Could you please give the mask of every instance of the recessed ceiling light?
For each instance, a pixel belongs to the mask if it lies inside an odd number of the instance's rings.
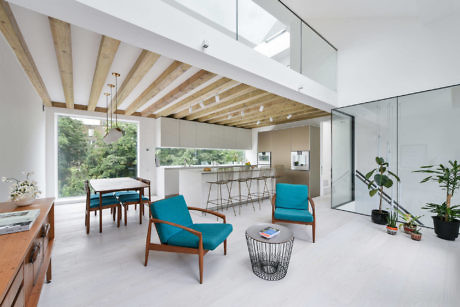
[[[270,122],[273,122],[273,118],[271,117],[269,118]]]
[[[259,109],[259,112],[262,112],[264,110],[264,106],[262,104]]]
[[[241,111],[241,116],[244,116],[244,111]]]
[[[220,98],[219,95],[216,95],[215,98],[215,102],[218,103],[220,102]]]
[[[287,119],[289,119],[293,116],[290,114],[288,116],[287,114]]]
[[[260,124],[260,120],[258,120],[256,124],[259,125]]]
[[[204,108],[205,106],[202,100],[199,104],[201,108]]]

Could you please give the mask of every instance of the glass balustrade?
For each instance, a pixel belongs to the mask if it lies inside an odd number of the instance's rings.
[[[262,54],[286,66],[335,91],[336,87],[337,57],[337,49],[333,46],[278,0],[167,0],[163,0],[168,4],[233,38]]]

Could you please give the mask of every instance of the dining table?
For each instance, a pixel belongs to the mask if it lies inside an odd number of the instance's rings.
[[[139,180],[133,178],[127,177],[122,177],[118,178],[90,179],[89,183],[96,194],[99,194],[100,212],[99,216],[100,220],[100,232],[102,232],[102,195],[107,193],[111,193],[123,191],[138,191],[140,207],[139,212],[139,221],[142,225],[142,217],[144,212],[144,208],[142,200],[144,193],[144,189],[149,187],[149,185]]]

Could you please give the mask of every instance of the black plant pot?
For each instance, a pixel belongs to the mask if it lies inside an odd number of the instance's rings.
[[[458,237],[459,233],[460,221],[456,220],[449,222],[444,221],[440,217],[436,216],[432,216],[433,220],[435,233],[436,233],[438,237],[446,240],[450,240],[452,241],[456,239]]]
[[[373,210],[372,211],[371,218],[374,223],[382,225],[386,225],[389,213],[387,211],[383,210],[380,211],[377,209]]]

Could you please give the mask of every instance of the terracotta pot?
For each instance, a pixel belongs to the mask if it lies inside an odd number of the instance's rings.
[[[422,236],[422,234],[417,234],[412,232],[411,235],[411,239],[416,241],[420,241]]]
[[[405,224],[403,225],[404,231],[406,234],[410,234],[417,228],[415,227],[407,226],[407,224]]]
[[[398,228],[396,227],[392,227],[388,226],[386,227],[387,229],[387,233],[391,235],[395,235],[397,234]]]

